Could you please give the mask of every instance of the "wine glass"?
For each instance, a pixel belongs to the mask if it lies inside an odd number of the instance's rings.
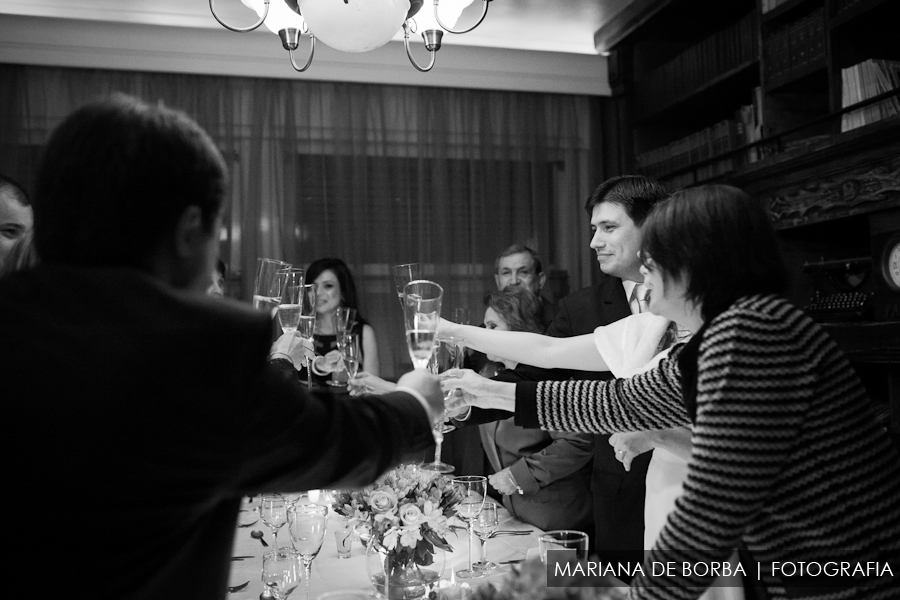
[[[289,531],[293,548],[301,556],[306,578],[307,600],[310,600],[310,586],[311,564],[313,560],[318,554],[325,538],[328,507],[316,504],[302,504],[294,507],[289,516]]]
[[[483,576],[484,572],[474,568],[472,560],[472,546],[474,539],[474,521],[481,512],[485,503],[486,485],[487,478],[483,476],[461,476],[453,479],[453,484],[460,493],[462,499],[456,506],[457,515],[467,523],[469,534],[469,569],[457,571],[456,575],[461,578],[475,578]]]
[[[276,600],[282,600],[288,597],[299,584],[302,571],[300,555],[291,548],[285,547],[268,552],[263,555],[263,563],[261,575],[263,584]]]
[[[273,315],[281,302],[283,279],[277,276],[278,272],[286,269],[290,269],[292,265],[286,262],[265,258],[257,258],[257,269],[253,300],[254,307],[261,310],[269,311]]]
[[[499,519],[498,508],[496,504],[492,502],[486,502],[482,510],[474,521],[473,528],[481,543],[481,560],[475,563],[473,567],[484,572],[488,572],[497,568],[497,564],[487,560],[485,549],[487,540],[491,538],[499,525]]]
[[[351,332],[338,333],[338,347],[348,375],[352,380],[357,374],[360,367],[360,355],[359,334]]]
[[[278,271],[277,276],[282,279],[282,290],[281,303],[278,310],[277,316],[283,333],[287,333],[292,331],[296,331],[300,318],[300,294],[304,283],[305,273],[304,269],[290,268],[284,270]]]
[[[419,263],[409,263],[407,264],[396,265],[392,267],[393,278],[398,296],[402,307],[404,307],[404,288],[410,281],[419,280],[421,268]]]
[[[433,374],[438,375],[450,369],[461,366],[459,345],[456,338],[448,337],[438,340],[429,365],[429,369]],[[453,473],[455,466],[440,461],[443,438],[443,434],[453,430],[454,428],[443,423],[448,417],[445,409],[443,419],[437,420],[433,423],[433,434],[435,441],[435,454],[434,461],[421,464],[420,468],[431,471],[436,471],[442,473]],[[449,390],[445,395],[445,401],[450,399],[454,390]]]
[[[315,284],[304,284],[300,286],[299,308],[299,318],[297,332],[300,336],[313,344],[316,320],[316,311],[317,297]],[[312,389],[312,372],[310,359],[307,357],[306,361],[307,371],[307,384],[309,389]]]
[[[337,344],[340,351],[341,336],[350,330],[355,319],[356,313],[356,309],[342,306],[339,306],[335,311],[333,318],[333,323]],[[338,371],[333,371],[327,384],[334,386],[345,386],[345,383],[338,379]]]
[[[278,549],[278,530],[287,523],[287,504],[285,498],[279,494],[264,494],[261,498],[259,506],[260,516],[263,522],[271,531],[274,537],[274,549]]]

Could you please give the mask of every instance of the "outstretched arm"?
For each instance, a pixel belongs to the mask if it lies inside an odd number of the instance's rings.
[[[589,371],[604,371],[608,369],[596,348],[592,334],[566,338],[557,338],[533,333],[491,330],[479,327],[451,323],[442,319],[439,329],[439,335],[450,336],[463,340],[468,347],[473,348],[486,354],[490,354],[521,363],[543,368],[562,368]]]

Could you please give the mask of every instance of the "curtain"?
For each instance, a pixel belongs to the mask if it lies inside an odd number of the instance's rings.
[[[212,135],[231,168],[230,197],[221,234],[221,256],[228,265],[230,294],[246,301],[251,296],[256,257],[278,258],[302,267],[325,255],[342,258],[352,269],[361,297],[360,312],[375,328],[382,356],[382,374],[398,376],[409,364],[403,340],[400,310],[390,274],[391,264],[422,262],[425,275],[445,287],[444,315],[456,307],[469,307],[474,322],[481,322],[483,293],[493,288],[493,263],[497,252],[514,243],[523,243],[540,252],[546,270],[565,275],[560,292],[590,284],[594,266],[585,248],[587,231],[581,206],[596,182],[590,180],[592,128],[597,126],[591,98],[582,96],[363,84],[126,72],[102,70],[0,65],[0,171],[29,183],[42,147],[52,129],[72,110],[94,98],[119,91],[185,111]]]

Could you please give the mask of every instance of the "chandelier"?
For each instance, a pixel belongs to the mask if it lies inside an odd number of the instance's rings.
[[[462,11],[475,0],[240,0],[244,5],[254,10],[260,18],[254,25],[241,28],[228,25],[215,12],[215,0],[209,0],[210,9],[215,19],[226,29],[237,32],[250,32],[263,24],[280,37],[283,46],[289,53],[291,65],[298,72],[306,71],[311,65],[314,57],[316,38],[335,49],[347,52],[367,52],[385,45],[402,26],[406,53],[413,66],[421,72],[430,71],[434,66],[436,53],[440,48],[444,31],[460,35],[473,30],[485,19],[491,0],[483,0],[482,15],[473,26],[463,30],[453,30]],[[420,65],[411,54],[409,37],[419,30],[427,49],[430,53],[430,63],[426,66]],[[304,66],[298,66],[294,54],[303,33],[310,37],[309,56]],[[439,12],[439,2],[444,8]]]

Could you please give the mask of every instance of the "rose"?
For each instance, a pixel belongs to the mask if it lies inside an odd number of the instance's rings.
[[[418,524],[423,515],[422,512],[417,505],[409,503],[411,504],[406,504],[401,507],[399,513],[401,520],[404,525],[409,526]]]
[[[383,514],[392,511],[396,508],[398,500],[396,494],[391,490],[387,488],[382,488],[371,492],[369,496],[369,503],[374,514]]]

